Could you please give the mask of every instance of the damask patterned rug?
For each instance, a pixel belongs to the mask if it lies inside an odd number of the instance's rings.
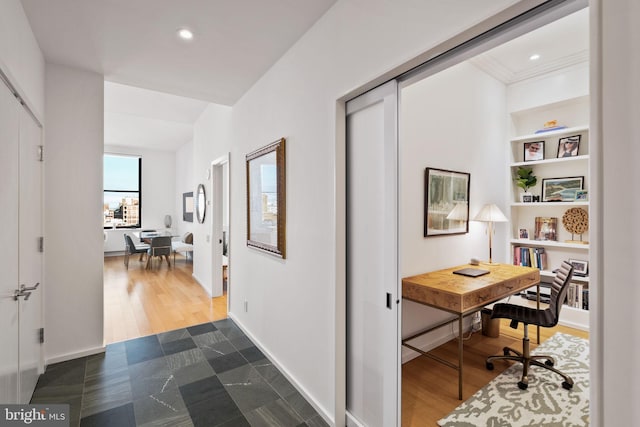
[[[554,373],[535,366],[530,368],[528,390],[520,390],[517,385],[521,375],[521,364],[514,364],[444,418],[438,421],[438,425],[444,427],[510,427],[523,426],[580,427],[589,425],[589,348],[587,340],[566,334],[557,333],[531,352],[535,354],[548,354],[556,357],[556,367],[571,376],[574,381],[572,390],[566,390],[561,386],[562,379]]]

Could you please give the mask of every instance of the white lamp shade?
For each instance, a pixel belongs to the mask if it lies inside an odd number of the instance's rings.
[[[507,222],[508,220],[499,208],[494,204],[485,204],[482,208],[474,218],[474,221],[489,222]]]

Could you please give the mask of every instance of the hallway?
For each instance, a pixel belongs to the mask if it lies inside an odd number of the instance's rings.
[[[141,263],[136,255],[131,257],[128,271],[125,267],[122,256],[104,257],[104,341],[108,344],[149,335],[156,334],[207,322],[223,319],[227,318],[227,301],[226,292],[222,297],[210,298],[201,286],[192,278],[193,264],[186,261],[182,255],[177,255],[175,265],[171,256],[171,268],[167,267],[166,263],[160,264],[155,260],[151,270],[145,270],[146,261]]]
[[[31,403],[70,403],[70,426],[103,426],[107,427],[162,426],[327,426],[314,409],[280,372],[230,319],[227,319],[108,345],[105,353],[51,365],[40,378]]]

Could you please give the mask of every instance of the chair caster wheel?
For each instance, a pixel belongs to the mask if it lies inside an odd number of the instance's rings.
[[[528,384],[521,381],[517,383],[518,387],[522,390],[526,390],[528,388]]]
[[[493,363],[489,362],[486,362],[486,369],[490,371],[494,370],[494,366]]]
[[[544,362],[546,366],[552,367],[554,366],[554,362],[551,360],[547,360]]]
[[[569,383],[565,381],[562,382],[562,387],[567,390],[571,390],[573,387],[573,383]]]

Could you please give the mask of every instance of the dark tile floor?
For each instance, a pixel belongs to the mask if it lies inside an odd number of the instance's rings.
[[[230,319],[224,320],[108,345],[105,353],[51,365],[39,379],[31,403],[70,403],[71,426],[180,426],[225,426],[328,426],[305,399],[279,371]]]

